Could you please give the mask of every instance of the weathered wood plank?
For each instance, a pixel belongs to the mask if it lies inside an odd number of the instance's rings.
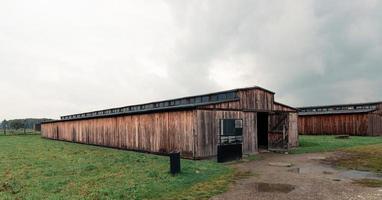
[[[179,150],[183,157],[192,157],[194,145],[193,140],[195,111],[179,111],[175,112],[170,112],[112,117],[106,118],[91,119],[72,121],[65,121],[42,124],[42,136],[46,138],[62,140],[81,143],[98,145],[117,148],[144,151],[156,153],[169,153],[170,151]]]
[[[254,110],[263,111],[271,111],[273,110],[274,102],[273,104],[274,98],[274,94],[270,92],[260,89],[245,89],[247,90],[242,90],[238,91],[238,94],[237,94],[240,99],[239,101],[229,102],[222,103],[204,106],[199,107],[202,108],[217,109],[236,110],[251,110],[256,111]]]
[[[293,115],[292,109],[287,106],[278,103],[274,103],[274,93],[260,88],[240,89],[237,93],[239,100],[205,106],[201,106],[193,110],[173,111],[110,117],[89,119],[83,119],[71,121],[62,121],[43,124],[42,129],[42,136],[48,138],[82,143],[99,145],[118,148],[159,153],[168,153],[175,150],[181,151],[182,157],[195,158],[202,158],[215,156],[217,151],[219,124],[219,120],[228,118],[237,119],[243,119],[243,153],[252,153],[257,152],[257,112],[262,112],[285,111]],[[290,134],[289,140],[294,141],[298,139],[298,136]],[[297,132],[294,125],[290,125],[293,129],[289,130]],[[296,142],[290,145],[294,146]]]
[[[349,114],[345,115],[326,115],[304,116],[298,116],[298,128],[300,134],[313,135],[317,135],[321,134],[328,135],[328,134],[339,135],[347,134],[352,135],[369,135],[368,127],[369,125],[368,114]]]
[[[219,121],[222,119],[243,119],[243,153],[248,154],[257,152],[257,140],[256,113],[252,112],[232,111],[221,111],[201,110],[197,110],[197,134],[196,143],[197,147],[196,156],[199,158],[217,156],[217,150],[219,130]]]

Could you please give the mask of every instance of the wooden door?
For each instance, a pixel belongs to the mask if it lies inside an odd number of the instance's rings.
[[[274,112],[276,113],[271,113],[269,116],[269,123],[268,142],[268,146],[269,150],[274,151],[283,151],[288,150],[288,136],[289,122],[288,113],[286,112]]]

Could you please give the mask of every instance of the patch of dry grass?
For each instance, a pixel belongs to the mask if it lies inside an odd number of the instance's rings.
[[[370,145],[353,147],[339,150],[344,155],[336,158],[335,163],[336,165],[350,169],[359,170],[364,170],[371,171],[379,173],[382,173],[382,144],[377,144],[373,145]]]
[[[382,144],[375,144],[373,145],[369,145],[346,148],[338,150],[336,154],[330,158],[329,157],[326,161],[338,167],[355,170],[367,171],[371,171],[377,173],[382,173]],[[370,179],[366,178],[364,179],[353,180],[353,183],[359,185],[369,187],[382,187],[382,180],[376,179]]]
[[[356,184],[368,187],[382,187],[382,180],[372,179],[362,179],[358,180],[354,180],[353,183]]]

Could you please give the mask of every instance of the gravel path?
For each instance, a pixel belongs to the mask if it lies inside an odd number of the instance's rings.
[[[352,172],[336,169],[324,164],[320,159],[333,155],[329,153],[302,154],[296,155],[286,155],[268,153],[260,155],[264,158],[262,160],[233,164],[233,167],[244,172],[249,171],[255,175],[247,179],[236,181],[230,188],[228,192],[212,198],[214,200],[230,199],[240,200],[249,199],[254,200],[258,199],[275,200],[293,199],[310,200],[364,200],[382,200],[382,188],[373,188],[363,187],[352,183]],[[290,167],[269,166],[273,162],[279,163],[282,162],[294,164]],[[359,174],[354,174],[358,178]]]

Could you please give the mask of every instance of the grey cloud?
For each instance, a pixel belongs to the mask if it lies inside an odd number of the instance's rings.
[[[378,100],[382,96],[382,92],[378,89],[381,84],[380,77],[382,70],[382,48],[381,20],[382,6],[378,1],[313,1],[241,1],[237,2],[227,1],[193,1],[188,5],[177,3],[173,8],[181,23],[187,23],[187,41],[191,44],[181,48],[180,54],[184,53],[190,62],[201,59],[212,69],[214,60],[218,63],[228,63],[232,65],[224,68],[234,68],[238,71],[242,70],[242,75],[226,74],[225,79],[235,78],[234,85],[241,85],[245,83],[259,84],[276,91],[281,100],[295,106],[315,104],[337,103]],[[224,84],[224,80],[219,80],[218,84]],[[220,70],[218,65],[214,71]],[[352,92],[356,87],[358,92]],[[248,67],[240,67],[244,64]]]
[[[292,106],[382,100],[381,80],[382,68],[382,2],[373,0],[329,1],[278,1],[274,0],[260,1],[243,0],[239,1],[221,0],[203,1],[199,0],[181,1],[176,0],[154,1],[59,1],[8,1],[0,2],[0,118],[29,117],[58,117],[59,115],[125,105],[257,84],[275,91],[279,100]]]

